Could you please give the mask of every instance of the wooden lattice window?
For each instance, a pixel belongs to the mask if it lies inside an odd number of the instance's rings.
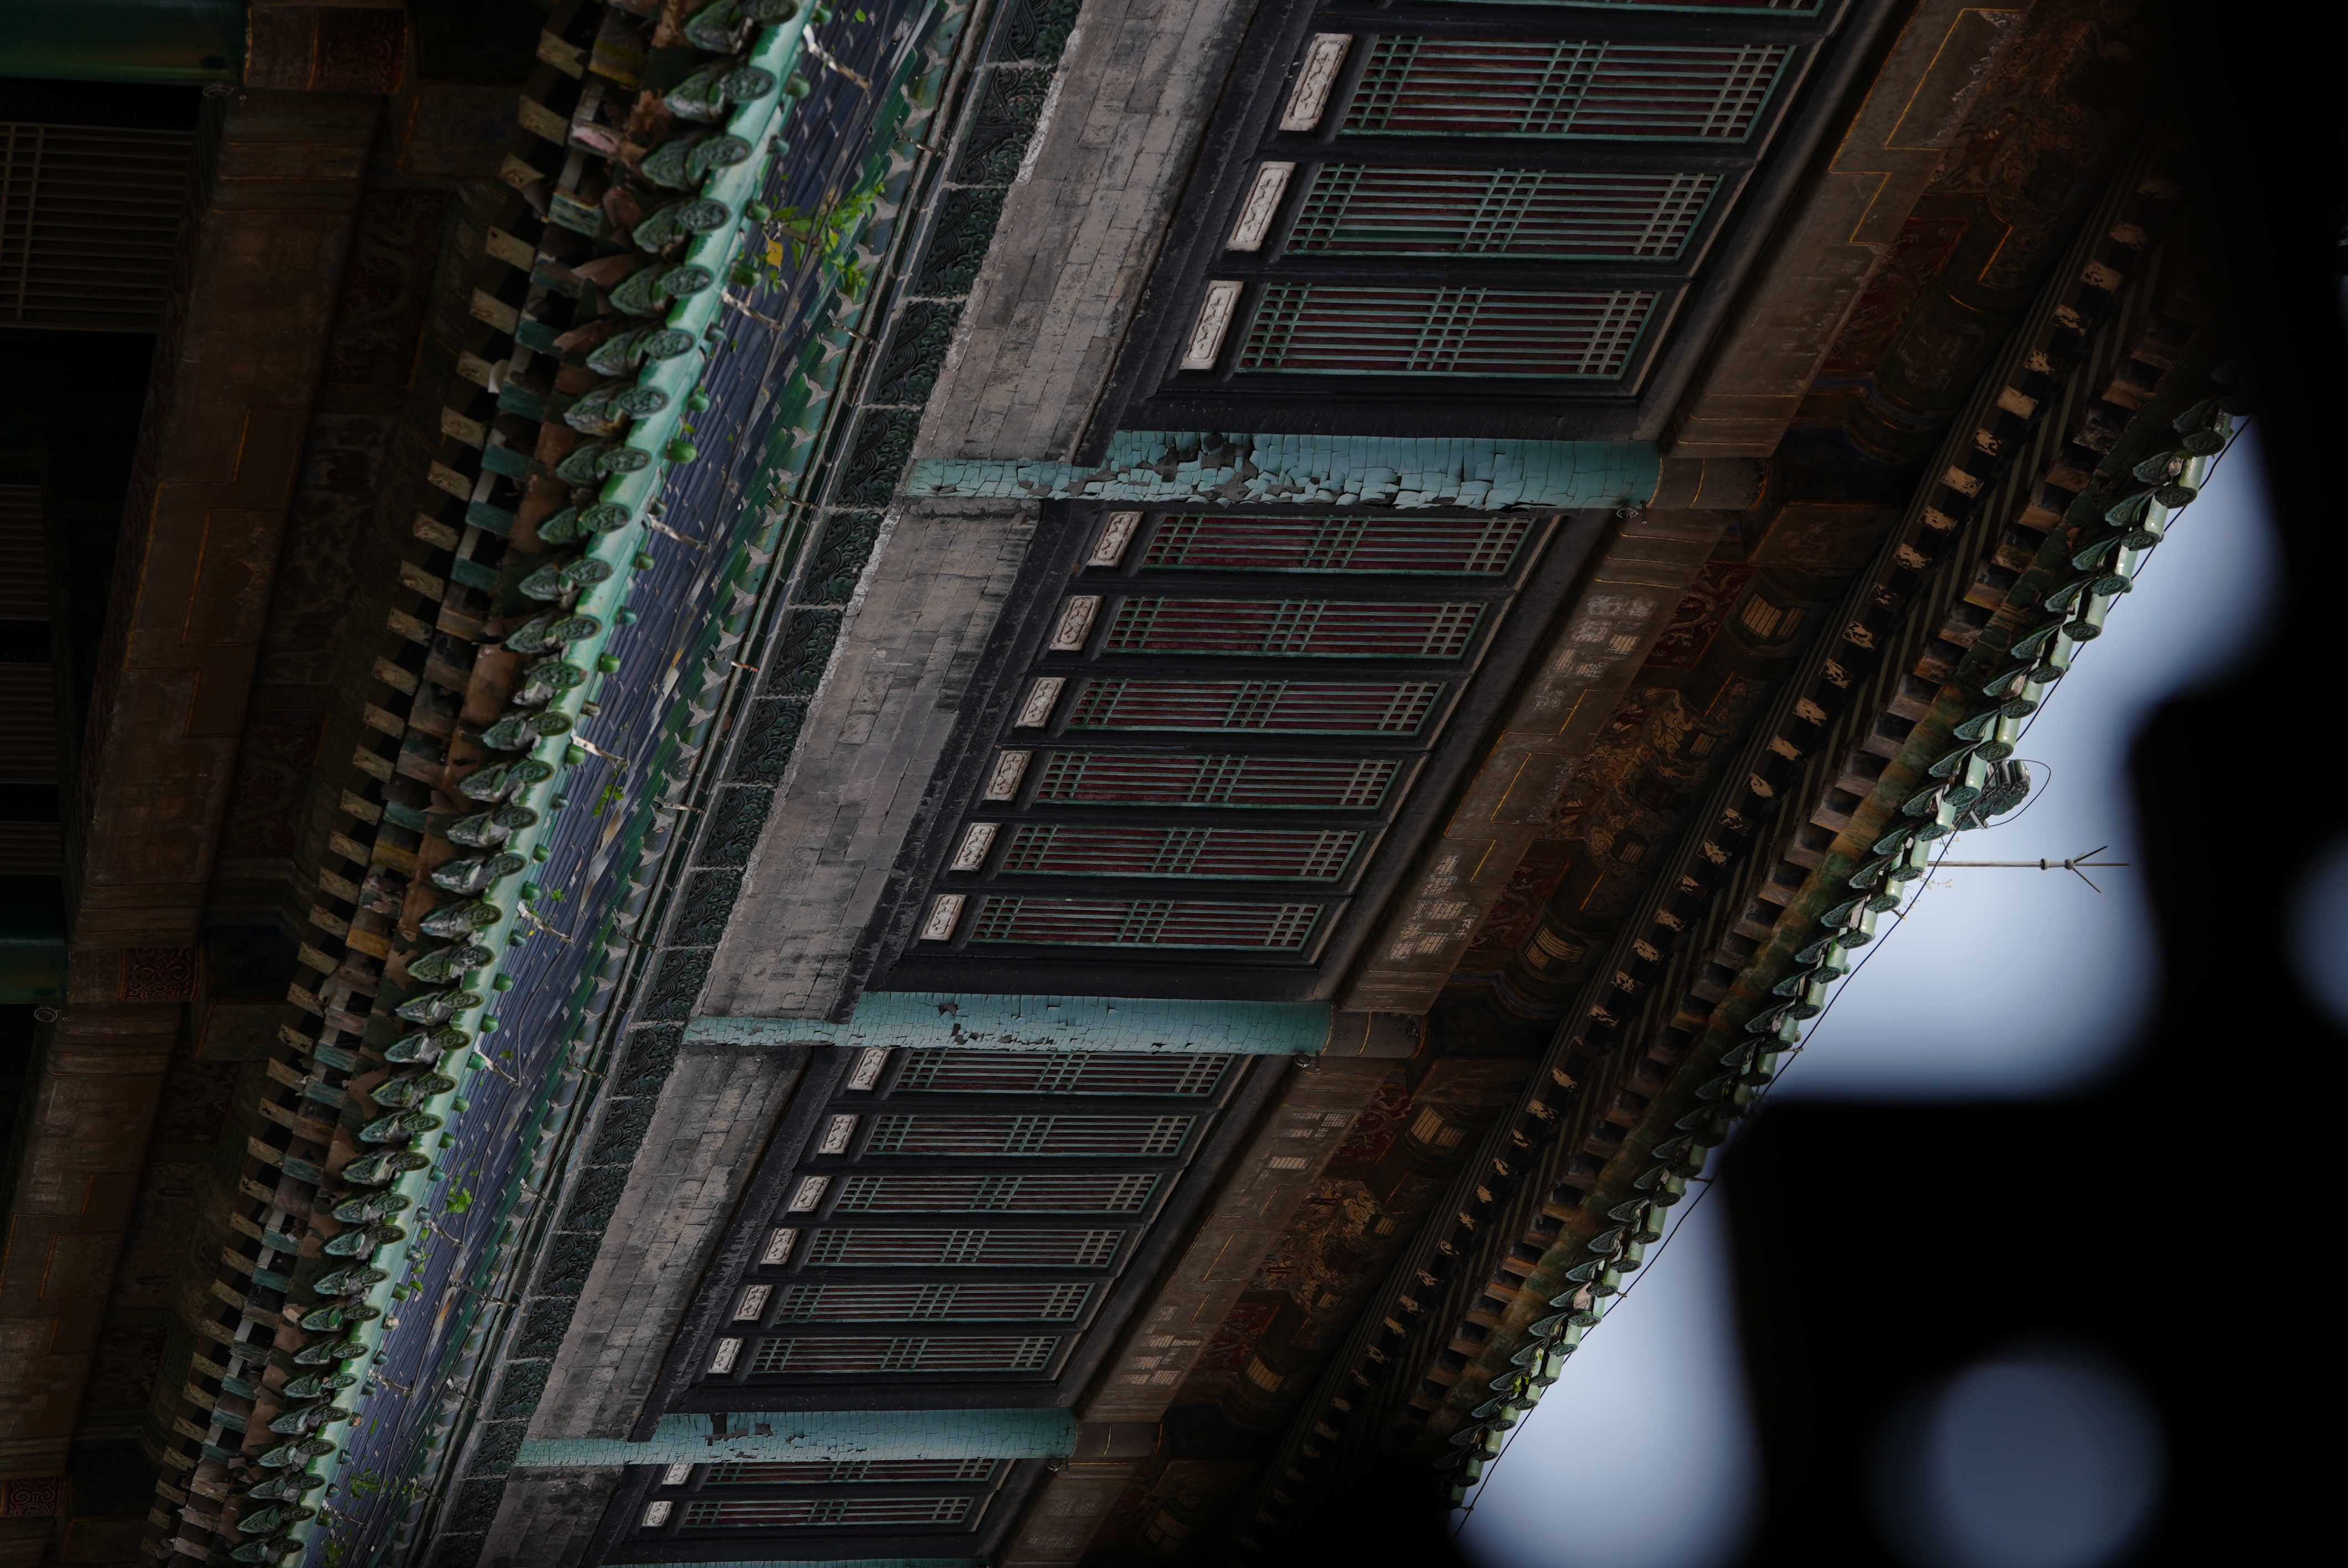
[[[38,486],[0,486],[0,621],[26,623],[14,629],[20,641],[0,663],[0,789],[9,799],[0,808],[0,875],[57,876],[62,870],[62,832],[57,804],[58,741],[55,681],[45,633],[50,614],[49,586]]]
[[[1411,736],[1422,728],[1444,689],[1438,682],[1392,682],[1354,684],[1330,682],[1226,681],[1098,680],[1088,684],[1071,709],[1068,729],[1109,731],[1253,731],[1303,734]]]
[[[1070,1321],[1079,1317],[1096,1286],[1089,1284],[1032,1284],[1004,1283],[942,1284],[828,1283],[796,1284],[786,1288],[773,1321],[1007,1320]]]
[[[1107,651],[1263,657],[1343,658],[1412,657],[1457,658],[1464,651],[1485,607],[1479,603],[1416,603],[1167,599],[1137,596],[1122,600],[1105,643]]]
[[[835,1497],[725,1501],[697,1500],[687,1502],[683,1522],[685,1528],[865,1527],[953,1524],[965,1519],[977,1500],[968,1494],[941,1496]]]
[[[1109,1267],[1128,1232],[1121,1230],[1049,1230],[909,1229],[826,1229],[816,1232],[806,1258],[809,1266],[934,1267]]]
[[[897,1092],[1041,1093],[1205,1096],[1213,1093],[1233,1059],[1227,1055],[1202,1053],[1159,1057],[1129,1052],[1030,1052],[954,1050],[914,1050],[896,1083]]]
[[[1151,538],[1142,564],[1150,569],[1231,571],[1382,572],[1497,576],[1508,573],[1530,530],[1530,518],[1504,514],[1483,518],[1268,517],[1165,517]]]
[[[1365,835],[1360,830],[1252,829],[1191,827],[1125,827],[1051,825],[1020,826],[1001,863],[1001,872],[1052,875],[1331,881],[1342,876]]]
[[[1796,51],[1781,44],[1689,44],[1593,40],[1520,41],[1389,36],[1380,38],[1346,113],[1343,129],[1349,134],[1519,136],[1589,138],[1743,142],[1750,134]]]
[[[1327,374],[1452,375],[1610,379],[1622,375],[1662,296],[1653,291],[1631,289],[1581,292],[1454,287],[1406,288],[1329,283],[1286,283],[1269,286],[1237,362],[1241,372]]]
[[[1113,900],[989,897],[982,904],[970,940],[983,943],[1023,943],[1130,948],[1242,949],[1296,952],[1305,947],[1322,914],[1321,906],[1148,899]]]
[[[194,138],[192,132],[0,121],[0,323],[21,326],[149,333],[157,330],[169,285],[173,251],[187,196]]]
[[[835,1375],[909,1373],[1040,1371],[1047,1367],[1060,1341],[1052,1336],[970,1336],[945,1337],[777,1337],[761,1340],[749,1370],[756,1375],[782,1373]]]
[[[1041,803],[1222,806],[1259,808],[1376,810],[1403,770],[1398,761],[1381,759],[1152,754],[1056,751],[1046,763],[1035,797]]]
[[[906,1175],[861,1173],[846,1177],[833,1212],[905,1213],[1135,1213],[1146,1208],[1160,1179],[1154,1173],[1088,1175],[1056,1173]]]
[[[1189,1115],[957,1115],[918,1113],[877,1116],[866,1155],[1064,1155],[1146,1157],[1171,1155],[1179,1150],[1198,1120]]]
[[[1321,165],[1307,193],[1287,248],[1291,253],[1434,255],[1502,255],[1567,260],[1678,261],[1721,182],[1715,173],[1577,172],[1391,168],[1355,163]]]
[[[875,1484],[991,1480],[1003,1461],[981,1458],[946,1458],[898,1460],[822,1460],[800,1461],[726,1461],[709,1466],[703,1486],[810,1484]]]

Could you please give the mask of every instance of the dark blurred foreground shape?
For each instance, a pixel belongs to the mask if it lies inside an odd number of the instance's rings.
[[[847,1562],[1039,1568],[1447,1562],[1455,1500],[1547,1391],[1696,1178],[1725,1183],[1766,1486],[1751,1563],[1924,1563],[1900,1465],[1938,1390],[1987,1358],[2075,1356],[2155,1410],[2168,1479],[2127,1561],[2281,1562],[2320,1446],[2322,1356],[2296,1287],[2325,1251],[2309,1183],[2340,1029],[2300,999],[2282,928],[2298,876],[2339,835],[2320,758],[2338,584],[2343,164],[2331,17],[2069,0],[1538,5],[1490,0],[622,0],[0,1],[0,1563],[447,1568]],[[1751,1108],[1935,830],[1987,822],[2026,798],[1999,726],[2096,632],[2210,453],[2255,410],[2284,538],[2289,600],[2253,665],[2165,710],[2139,743],[2157,1027],[2106,1082],[2044,1103]],[[1999,974],[1951,971],[1917,1009],[2007,1015]],[[1565,1383],[1538,1418],[1614,1440]],[[1677,1507],[1670,1450],[1625,1511]]]
[[[2339,432],[2348,426],[2348,343],[2343,333],[2343,216],[2348,208],[2348,132],[2313,62],[2340,46],[2339,18],[2304,14],[2286,31],[2196,26],[2193,63],[2178,78],[2196,141],[2226,169],[2205,220],[2231,241],[2214,249],[2256,401],[2266,484],[2283,552],[2282,590],[2260,647],[2245,665],[2162,707],[2136,741],[2132,770],[2159,947],[2140,956],[2143,983],[2157,995],[2153,1024],[2108,1079],[2076,1095],[2022,1105],[1800,1105],[1770,1112],[1739,1143],[1728,1165],[1744,1340],[1763,1438],[1766,1505],[1748,1563],[1897,1563],[1876,1517],[1886,1432],[1910,1402],[1979,1358],[2048,1344],[2113,1365],[2152,1402],[2168,1455],[2167,1486],[2146,1531],[2115,1563],[2274,1561],[2317,1539],[2321,1419],[2324,1222],[2309,1199],[2332,1140],[2310,1123],[2322,1092],[2271,1098],[2251,1085],[2316,1084],[2348,1040],[2348,1023],[2318,1005],[2294,972],[2291,923],[2307,876],[2343,847],[2342,827],[2320,809],[2233,817],[2223,782],[2279,755],[2329,702],[2329,596],[2348,564],[2333,493]],[[1979,1008],[1984,1031],[1998,1027],[1994,973],[1955,976],[1936,1005]],[[2013,939],[2060,942],[2059,930]]]

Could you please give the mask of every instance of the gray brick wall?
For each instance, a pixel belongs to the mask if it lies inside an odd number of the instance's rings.
[[[622,1474],[616,1467],[515,1471],[507,1481],[479,1559],[483,1568],[575,1568],[581,1564]]]
[[[607,1132],[620,1106],[654,1106],[615,1208],[601,1227],[601,1243],[530,1423],[530,1438],[624,1438],[637,1418],[687,1307],[804,1062],[803,1053],[685,1042],[659,1097],[615,1101],[604,1115]]]
[[[568,1191],[468,1457],[468,1472],[433,1558],[437,1568],[569,1568],[581,1562],[619,1479],[618,1470],[521,1469],[514,1463],[524,1437],[626,1437],[805,1061],[803,1051],[679,1042],[676,1025],[634,1028],[614,1066],[613,1086]]]
[[[1071,35],[1035,139],[1004,204],[1002,219],[913,446],[916,457],[1069,460],[1096,405],[1191,167],[1251,5],[1241,0],[1089,0]]]
[[[843,996],[854,948],[924,800],[971,679],[1023,562],[1035,526],[1035,507],[1015,503],[914,503],[893,514],[862,588],[841,617],[838,653],[813,695],[777,801],[753,853],[698,1011],[717,1016],[824,1017]]]

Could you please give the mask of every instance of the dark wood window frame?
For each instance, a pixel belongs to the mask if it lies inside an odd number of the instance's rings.
[[[598,1532],[599,1551],[589,1560],[612,1563],[770,1561],[782,1554],[878,1560],[968,1555],[983,1560],[995,1551],[1024,1499],[1046,1472],[1045,1460],[998,1461],[986,1478],[922,1481],[827,1481],[796,1484],[712,1485],[708,1463],[695,1463],[683,1483],[667,1484],[667,1466],[628,1466]],[[963,1519],[952,1523],[921,1524],[757,1526],[691,1526],[686,1523],[692,1503],[721,1500],[731,1502],[797,1500],[922,1498],[965,1497],[971,1505]],[[668,1502],[667,1517],[657,1526],[644,1522],[653,1503]]]
[[[1744,278],[1895,8],[1885,0],[1824,0],[1815,12],[1643,10],[1629,6],[1351,3],[1323,5],[1293,0],[1266,5],[1251,26],[1154,274],[1079,460],[1099,460],[1116,428],[1545,439],[1643,440],[1658,437]],[[1737,143],[1463,135],[1431,137],[1347,136],[1339,128],[1377,37],[1398,35],[1530,43],[1591,37],[1627,43],[1788,44],[1797,51],[1748,137]],[[1721,182],[1681,255],[1668,261],[1611,261],[1287,252],[1285,246],[1317,165],[1358,161],[1423,169],[1714,172]],[[1268,287],[1308,282],[1424,288],[1521,288],[1550,292],[1651,290],[1660,296],[1619,379],[1243,373],[1234,367]],[[1277,127],[1314,34],[1346,33],[1354,38],[1315,131],[1282,131]],[[1262,162],[1297,164],[1259,251],[1224,249]],[[1178,369],[1211,282],[1243,285],[1212,370]]]
[[[806,1069],[656,1381],[635,1434],[650,1438],[661,1415],[691,1414],[740,1428],[763,1412],[1073,1407],[1182,1242],[1203,1204],[1241,1151],[1292,1065],[1287,1058],[1233,1055],[1209,1093],[1168,1095],[897,1091],[914,1052],[892,1050],[869,1089],[855,1088],[862,1048],[798,1048]],[[1077,1322],[961,1323],[933,1319],[791,1324],[794,1336],[1050,1333],[1063,1340],[1048,1369],[1010,1375],[835,1375],[797,1379],[747,1374],[752,1341],[771,1330],[778,1299],[770,1294],[759,1326],[734,1321],[746,1286],[806,1282],[934,1281],[933,1271],[808,1265],[803,1240],[782,1266],[761,1261],[770,1231],[788,1225],[805,1235],[830,1223],[846,1177],[884,1171],[996,1174],[1158,1173],[1163,1179],[1138,1211],[1061,1214],[1019,1211],[857,1213],[859,1228],[1128,1229],[1133,1237],[1104,1269],[968,1268],[972,1281],[1088,1280],[1097,1285]],[[684,1501],[705,1486],[705,1464],[678,1487],[665,1484],[666,1466],[632,1466],[604,1515],[590,1560],[625,1563],[766,1560],[837,1542],[841,1559],[936,1556],[947,1546],[983,1558],[1045,1471],[1043,1460],[998,1463],[988,1481],[882,1482],[899,1495],[964,1493],[985,1500],[962,1523],[920,1527],[685,1528]],[[908,1112],[933,1114],[1186,1115],[1200,1121],[1179,1150],[1164,1157],[974,1156],[867,1156],[875,1117]],[[874,1495],[865,1482],[724,1488],[726,1497]],[[730,1336],[746,1341],[732,1374],[709,1373],[716,1342]],[[838,1116],[859,1119],[844,1153],[819,1152]],[[809,1175],[832,1178],[813,1208],[788,1207]],[[675,1502],[662,1525],[644,1524],[651,1501]]]
[[[1438,826],[1604,526],[1604,513],[1541,513],[1507,575],[1270,571],[1227,574],[1148,567],[1150,530],[1166,516],[1395,515],[1390,509],[1295,507],[1148,507],[1114,502],[1046,503],[1042,533],[1015,595],[1025,613],[986,659],[988,692],[972,694],[932,798],[940,802],[920,846],[910,845],[880,934],[877,989],[1308,1000],[1332,996],[1422,842]],[[1469,645],[1457,660],[1116,655],[1101,648],[1118,598],[1140,589],[1166,597],[1488,603]],[[1135,676],[1308,680],[1445,679],[1444,712],[1414,735],[1387,737],[1215,730],[1070,736],[1066,723],[1088,679]],[[1045,823],[1187,826],[1359,828],[1365,835],[1343,876],[1324,881],[1006,874],[1001,863],[1020,825]],[[1403,772],[1375,810],[1103,805],[1035,802],[1039,784],[1054,751],[1150,755],[1393,759]],[[1306,950],[1281,952],[1232,948],[1128,948],[972,942],[983,898],[1006,897],[1213,901],[1322,907]],[[1110,512],[1139,510],[1145,522],[1115,568],[1085,564]],[[1102,598],[1082,651],[1049,650],[1069,596]],[[1011,749],[1033,753],[1013,800],[983,799],[998,754]],[[1045,726],[1016,723],[1031,682],[1046,675],[1067,681]],[[979,871],[949,869],[971,824],[1001,825]],[[934,897],[943,893],[966,898],[951,940],[921,938]],[[1481,519],[1491,514],[1431,509],[1423,515]]]

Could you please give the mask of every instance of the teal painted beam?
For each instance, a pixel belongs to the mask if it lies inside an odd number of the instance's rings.
[[[646,1442],[601,1439],[525,1440],[514,1462],[525,1468],[593,1467],[692,1462],[839,1460],[885,1460],[928,1459],[1025,1459],[1066,1456],[1075,1452],[1076,1419],[1064,1409],[972,1409],[942,1410],[810,1411],[729,1414],[727,1436],[716,1436],[709,1415],[669,1415],[660,1418],[655,1434]]]
[[[846,1025],[808,1020],[700,1017],[686,1026],[685,1040],[744,1045],[826,1044],[834,1046],[1023,1050],[1064,1050],[1299,1055],[1321,1052],[1329,1043],[1333,1016],[1331,1004],[1054,996],[867,992]]]
[[[1128,500],[1157,504],[1292,503],[1301,506],[1379,506],[1406,509],[1437,507],[1495,510],[1515,507],[1587,508],[1645,504],[1659,487],[1660,462],[1654,444],[1150,432],[1117,432],[1105,464],[1089,469],[1061,463],[976,459],[917,460],[906,488],[915,496],[1001,498]]]

